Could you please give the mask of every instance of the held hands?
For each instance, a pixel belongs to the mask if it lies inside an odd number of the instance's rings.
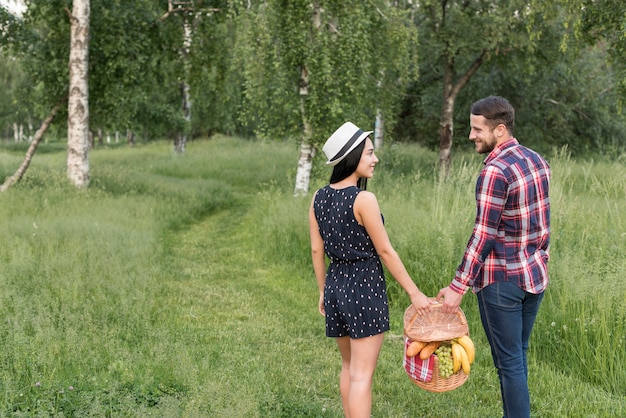
[[[452,313],[456,312],[460,305],[463,297],[463,295],[453,290],[448,286],[440,290],[437,296],[437,303],[441,303],[442,298],[443,300],[443,305],[441,310],[445,313]]]
[[[420,291],[419,291],[410,297],[412,305],[413,305],[419,315],[423,315],[431,311],[431,305],[435,302],[433,302],[424,294]]]

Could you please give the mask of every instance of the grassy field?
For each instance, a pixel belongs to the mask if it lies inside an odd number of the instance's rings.
[[[89,190],[76,191],[65,182],[65,149],[43,144],[22,182],[0,197],[0,415],[10,417],[136,417],[342,417],[337,382],[341,359],[333,342],[324,336],[323,318],[317,313],[317,290],[310,262],[307,215],[310,198],[292,197],[298,148],[293,144],[256,142],[220,137],[191,143],[183,157],[174,156],[169,143],[92,150],[90,155],[92,182]],[[529,353],[532,412],[534,417],[626,417],[626,292],[623,285],[626,268],[626,169],[623,161],[571,161],[563,151],[547,156],[553,169],[551,282],[536,324]],[[444,184],[434,180],[436,155],[411,145],[397,145],[380,152],[382,162],[368,188],[377,194],[392,241],[414,279],[431,296],[450,281],[471,230],[474,215],[473,188],[481,160],[475,155],[455,156],[452,178]],[[393,329],[387,334],[375,378],[373,417],[497,417],[501,415],[497,378],[478,316],[476,298],[469,293],[462,302],[478,352],[469,381],[456,390],[435,395],[412,384],[402,369],[402,314],[409,301],[392,278],[388,280]],[[0,177],[12,174],[23,158],[23,150],[8,147],[0,153]],[[330,171],[316,164],[310,192],[326,183]]]

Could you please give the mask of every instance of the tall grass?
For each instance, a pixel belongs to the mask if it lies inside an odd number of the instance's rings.
[[[170,144],[160,143],[130,148],[98,149],[91,152],[92,182],[90,189],[78,192],[66,184],[63,149],[45,149],[37,154],[23,181],[0,196],[0,342],[0,413],[6,416],[321,417],[342,416],[336,381],[341,361],[333,342],[324,337],[323,319],[317,312],[317,290],[310,263],[307,212],[313,190],[325,183],[330,173],[322,164],[316,165],[309,197],[292,197],[297,147],[286,143],[265,143],[221,137],[190,144],[184,157],[172,155]],[[626,292],[621,285],[624,268],[626,174],[622,162],[592,161],[574,162],[563,152],[548,156],[553,169],[553,235],[550,271],[552,280],[538,318],[529,353],[533,415],[548,417],[623,416],[626,412],[624,362]],[[436,180],[435,154],[410,145],[393,145],[380,154],[382,162],[368,188],[377,194],[392,242],[418,285],[431,296],[450,281],[471,230],[474,214],[473,189],[481,158],[470,154],[456,157],[451,179],[443,184]],[[409,300],[392,278],[388,280],[393,325],[382,351],[374,389],[374,416],[482,417],[499,415],[498,384],[477,313],[475,298],[467,294],[463,304],[477,348],[477,360],[467,384],[452,392],[434,395],[415,387],[401,371],[402,313]],[[21,159],[18,151],[0,152],[0,175],[10,175]]]
[[[563,155],[558,155],[553,165],[555,176],[552,196],[553,214],[553,240],[551,258],[551,270],[552,286],[547,294],[543,319],[535,329],[537,350],[541,359],[562,369],[583,380],[594,384],[617,396],[623,396],[626,391],[626,371],[623,366],[626,362],[626,292],[621,285],[626,267],[626,208],[626,169],[622,161],[610,162],[597,162],[589,161],[575,164]]]

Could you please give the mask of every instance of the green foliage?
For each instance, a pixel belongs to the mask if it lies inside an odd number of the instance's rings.
[[[174,44],[177,39],[170,28],[157,22],[166,9],[151,1],[111,1],[91,0],[89,62],[89,85],[90,119],[92,129],[100,128],[114,130],[130,129],[162,135],[180,127],[182,117],[174,109],[178,110],[180,101]],[[36,81],[38,88],[33,89],[30,85],[22,91],[23,96],[36,105],[38,116],[46,115],[54,104],[67,95],[68,73],[70,16],[66,10],[71,10],[71,2],[63,0],[46,1],[31,0],[23,19],[12,20],[10,28],[12,36],[5,40],[20,59],[21,66],[30,79]],[[65,108],[57,117],[57,123],[64,124],[67,117]]]
[[[229,134],[238,133],[245,136],[252,136],[252,132],[245,131],[238,119],[242,98],[243,78],[242,69],[237,66],[235,46],[237,41],[237,30],[233,21],[229,16],[229,9],[225,2],[210,2],[210,5],[219,11],[203,13],[196,23],[193,42],[191,48],[191,60],[190,79],[192,99],[192,117],[193,131],[195,135],[208,135],[217,132]],[[202,3],[199,8],[205,7]]]
[[[443,116],[444,97],[456,100],[458,93],[454,93],[456,88],[465,84],[468,70],[477,62],[482,62],[479,73],[488,61],[507,51],[516,50],[522,53],[532,50],[534,42],[528,35],[525,25],[526,1],[503,1],[497,2],[478,0],[460,2],[456,1],[429,1],[420,2],[415,10],[414,23],[420,35],[418,47],[419,59],[419,78],[411,80],[407,85],[408,94],[405,98],[399,118],[396,138],[413,141],[433,148],[438,147],[440,139],[438,133]],[[457,123],[458,117],[453,121]]]
[[[606,51],[600,47],[588,48],[582,56],[573,51],[559,52],[556,40],[560,35],[552,34],[552,41],[548,40],[549,34],[543,33],[547,44],[542,47],[542,54],[531,59],[520,54],[513,53],[504,58],[508,63],[498,61],[488,65],[475,77],[475,81],[460,98],[458,107],[466,110],[460,114],[458,124],[467,127],[467,114],[472,101],[494,93],[506,96],[516,108],[516,126],[514,134],[523,143],[544,152],[548,152],[553,148],[567,147],[577,157],[591,156],[599,153],[615,156],[620,154],[624,148],[623,133],[626,128],[626,117],[618,107],[619,91],[608,87],[616,84],[616,76],[611,67],[606,66]],[[527,74],[522,70],[528,60],[532,60],[535,71]],[[514,63],[521,70],[511,76],[507,69]],[[461,147],[466,147],[467,130],[463,129]],[[557,64],[550,64],[548,56],[560,56]]]
[[[580,9],[578,2],[533,2],[531,7],[526,7],[525,2],[498,2],[497,7],[489,2],[427,2],[423,13],[416,16],[420,30],[420,78],[409,87],[409,94],[404,103],[395,134],[396,138],[407,141],[415,141],[434,149],[440,144],[436,133],[439,127],[441,103],[441,67],[447,53],[453,54],[457,78],[484,48],[491,52],[467,87],[461,91],[455,106],[455,142],[457,149],[466,147],[468,110],[473,101],[492,94],[502,95],[511,100],[517,111],[516,135],[524,142],[541,150],[567,145],[574,154],[580,156],[591,152],[618,153],[624,149],[623,137],[626,126],[620,104],[623,94],[615,88],[623,78],[618,66],[606,64],[610,53],[602,42],[588,47],[576,37],[576,27]],[[589,10],[610,10],[594,4]],[[612,9],[622,8],[616,3],[612,3]]]
[[[132,129],[154,135],[163,135],[179,128],[181,124],[179,87],[176,81],[178,60],[175,51],[176,41],[183,37],[170,27],[156,21],[167,10],[152,1],[91,1],[90,37],[90,121],[92,127],[121,130]]]
[[[376,8],[358,1],[338,3],[333,1],[315,2],[267,1],[256,10],[244,9],[238,11],[237,23],[241,36],[237,45],[239,58],[245,81],[242,120],[261,137],[302,138],[303,117],[313,126],[312,141],[320,145],[334,129],[345,120],[352,120],[366,128],[372,128],[377,109],[390,117],[402,96],[402,80],[406,80],[410,71],[415,64],[412,48],[416,38],[405,14],[392,7],[381,4]],[[299,91],[303,69],[308,75],[308,93],[302,97]],[[393,126],[393,118],[389,117],[389,126]]]
[[[619,98],[620,111],[624,104],[624,97],[626,93],[626,6],[625,2],[616,2],[608,0],[595,1],[589,0],[585,0],[582,16],[582,20],[580,28],[581,36],[590,43],[605,42],[609,57],[609,61],[615,69],[617,76],[617,85],[621,94]]]
[[[90,122],[92,130],[116,131],[133,130],[146,139],[171,138],[183,131],[199,138],[221,133],[268,139],[302,140],[304,119],[311,124],[313,145],[319,146],[338,125],[348,119],[370,130],[378,113],[382,114],[387,139],[415,142],[434,150],[439,143],[444,65],[453,67],[452,82],[457,81],[477,58],[487,50],[482,66],[456,100],[454,144],[463,144],[466,136],[467,110],[471,102],[490,93],[508,96],[517,108],[520,138],[531,145],[565,146],[579,157],[595,149],[614,155],[623,151],[625,126],[623,110],[624,84],[624,3],[607,0],[503,1],[474,0],[468,1],[300,1],[271,0],[257,1],[195,0],[195,11],[175,12],[162,19],[167,9],[167,1],[92,0],[90,37]],[[69,46],[69,0],[31,0],[22,19],[0,10],[1,84],[6,93],[0,101],[0,135],[9,136],[7,124],[32,122],[34,129],[57,101],[67,95],[67,65]],[[191,128],[182,116],[180,87],[184,80],[191,86]],[[183,48],[183,22],[189,23],[194,31],[187,62],[180,56]],[[52,127],[54,139],[63,138],[67,116],[62,110]],[[308,94],[302,97],[299,90],[303,68],[308,74]]]
[[[25,87],[30,84],[21,67],[20,62],[13,57],[9,56],[0,47],[0,83],[3,87],[3,93],[0,97],[0,137],[9,137],[9,131],[12,130],[12,123],[18,123],[27,124],[31,116],[20,99],[20,94]]]
[[[22,59],[24,69],[31,79],[41,83],[43,89],[34,99],[39,102],[43,112],[48,110],[63,97],[67,95],[68,83],[68,66],[70,42],[69,21],[65,8],[71,9],[71,2],[64,0],[40,1],[30,1],[22,20],[17,22],[15,39],[11,46]],[[63,112],[58,117],[64,120]],[[52,26],[50,22],[56,22]]]

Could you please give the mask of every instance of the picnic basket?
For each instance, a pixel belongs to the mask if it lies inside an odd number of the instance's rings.
[[[433,304],[431,311],[425,315],[419,315],[412,304],[405,310],[404,317],[404,332],[406,337],[412,341],[448,341],[464,335],[469,335],[469,330],[466,318],[460,307],[454,314],[448,314],[441,311],[442,304]],[[428,382],[415,379],[409,374],[410,380],[421,388],[433,392],[446,392],[457,388],[463,384],[468,379],[468,375],[464,373],[462,369],[447,378],[443,378],[439,373],[437,356],[433,356],[434,360],[432,379]]]

